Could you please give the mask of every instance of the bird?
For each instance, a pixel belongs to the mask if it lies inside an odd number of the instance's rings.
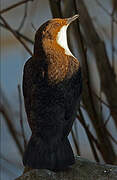
[[[61,171],[68,168],[75,163],[74,154],[69,141],[68,136],[72,128],[73,123],[77,115],[77,111],[79,107],[81,97],[82,87],[82,79],[81,66],[79,60],[73,55],[68,46],[67,39],[67,30],[70,24],[80,16],[77,14],[73,16],[68,18],[54,18],[49,20],[40,26],[35,35],[34,50],[33,55],[27,61],[24,66],[23,73],[23,82],[22,84],[24,100],[25,110],[27,115],[27,119],[32,132],[32,134],[26,147],[23,157],[23,163],[25,167],[29,167],[35,169],[47,169],[53,171]]]

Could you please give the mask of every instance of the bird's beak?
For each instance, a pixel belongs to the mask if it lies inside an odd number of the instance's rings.
[[[79,18],[79,14],[77,14],[69,18],[67,18],[67,23],[68,25],[72,22],[78,18]]]

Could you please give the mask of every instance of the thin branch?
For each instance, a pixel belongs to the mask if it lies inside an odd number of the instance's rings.
[[[110,132],[106,129],[107,131],[108,136],[112,139],[112,140],[117,146],[117,140],[115,140],[115,139]]]
[[[18,89],[19,99],[19,104],[20,108],[19,106],[20,114],[20,122],[22,135],[24,143],[24,150],[26,148],[26,144],[27,144],[24,130],[23,123],[22,109],[22,103],[21,90],[20,85],[18,85]]]
[[[110,140],[106,134],[105,129],[100,125],[104,124],[104,122],[103,115],[100,119],[99,113],[99,109],[95,107],[98,105],[96,99],[93,102],[94,98],[93,95],[92,95],[90,82],[87,78],[87,58],[85,53],[84,42],[82,36],[83,35],[85,36],[85,34],[87,39],[88,37],[88,42],[95,51],[100,59],[100,52],[96,52],[100,50],[97,47],[98,46],[100,45],[100,40],[97,33],[93,34],[94,27],[93,25],[86,7],[84,1],[80,0],[74,0],[75,8],[75,13],[79,13],[80,15],[80,25],[82,25],[83,34],[80,32],[79,24],[77,20],[76,23],[77,21],[78,33],[77,31],[78,43],[79,51],[82,61],[82,71],[84,79],[88,80],[88,83],[83,81],[84,82],[83,87],[84,90],[82,94],[84,95],[82,96],[83,102],[87,110],[87,112],[89,116],[93,126],[96,132],[97,137],[100,144],[100,151],[103,158],[107,163],[113,163],[116,155],[115,154],[113,147]],[[93,108],[93,103],[96,106],[94,107]],[[89,28],[89,23],[91,23]],[[104,67],[103,71],[103,73],[105,69]],[[111,148],[107,149],[109,145],[109,147]],[[101,68],[103,67],[100,64]],[[108,154],[111,154],[109,157]],[[100,61],[97,63],[101,63]],[[90,94],[91,96],[91,97],[89,96]],[[84,28],[85,25],[85,30]],[[89,38],[90,35],[90,40]],[[95,47],[96,45],[96,48],[93,47]],[[85,17],[84,15],[85,13]],[[87,23],[87,27],[86,25]],[[96,38],[95,36],[96,34]]]
[[[6,8],[0,11],[0,15],[1,14],[8,12],[8,11],[17,7],[30,1],[34,1],[32,0],[25,0],[21,1],[8,7],[9,8]]]
[[[0,111],[5,119],[8,126],[8,128],[16,144],[21,155],[22,156],[23,154],[23,150],[21,144],[20,145],[17,135],[16,137],[16,133],[12,123],[11,119],[10,119],[6,109],[5,106],[4,107],[1,103],[0,105]]]
[[[104,33],[107,37],[110,41],[110,39],[108,34],[103,27],[101,27],[101,29],[100,33],[102,34],[104,31]],[[99,20],[94,17],[92,17],[92,21],[93,20],[95,24],[96,22],[98,26],[100,26],[99,22],[97,21]],[[67,17],[68,17],[71,15],[69,11],[69,15],[70,14],[69,16],[68,13],[64,13],[67,14],[66,18]],[[115,46],[114,49],[114,50],[117,55],[117,50]],[[72,6],[70,7],[72,8]],[[71,10],[72,13],[72,9]],[[68,7],[67,8],[68,10]],[[77,13],[77,12],[76,11],[76,13]],[[78,11],[78,13],[79,13],[79,12]],[[110,15],[111,15],[111,14],[110,13]]]
[[[0,152],[0,160],[2,160],[9,164],[18,168],[19,168],[17,161],[14,162],[14,160],[9,159],[8,155],[6,158],[5,155],[3,153],[5,152],[1,153],[3,152]]]
[[[103,34],[107,37],[109,41],[111,41],[110,38],[109,33],[108,35],[107,29],[106,29],[103,27],[100,28],[100,32],[103,36]],[[97,24],[97,26],[100,26],[100,24],[97,18],[93,17],[95,18],[92,18],[93,22]],[[117,50],[114,46],[114,51],[117,55]]]
[[[110,112],[107,119],[104,123],[104,126],[106,126],[109,121],[111,117],[111,112]]]
[[[78,145],[78,149],[79,147],[78,152],[79,150],[78,154],[79,153],[78,155],[82,154],[80,153],[80,149],[79,138],[79,136],[78,132],[79,134],[77,124],[78,123],[75,119],[74,126],[73,125],[74,129],[73,127],[74,132],[76,141]],[[80,107],[80,106],[79,105],[79,107]]]
[[[98,6],[102,8],[106,14],[112,17],[112,15],[101,3],[97,0],[95,0],[98,5]],[[113,23],[114,21],[117,25],[117,21],[113,16]]]
[[[83,96],[83,100],[86,106],[90,108],[88,109],[87,109],[91,116],[93,116],[97,118],[97,114],[94,102],[94,100],[91,89],[90,77],[88,64],[87,59],[87,50],[84,45],[84,41],[80,28],[78,21],[76,22],[77,24],[77,33],[79,37],[78,42],[80,47],[79,48],[81,52],[80,52],[82,60],[82,70],[83,78],[86,80],[84,84],[83,85],[84,89],[88,90],[87,91],[87,93],[84,93]],[[78,13],[77,8],[76,0],[73,1],[74,5],[75,13]],[[92,113],[89,112],[91,111]]]
[[[21,33],[16,30],[13,31],[21,38],[25,40],[31,44],[33,45],[34,43],[34,41],[30,39]],[[5,24],[0,23],[0,26],[8,30],[10,29],[4,25]]]
[[[74,144],[76,149],[77,155],[80,155],[80,151],[75,137],[73,130],[71,130],[71,132]]]
[[[108,104],[103,100],[102,101],[102,97],[101,99],[92,89],[92,95],[94,96],[106,106],[112,110],[110,111],[115,111],[116,113],[117,109],[117,106],[111,106]]]
[[[92,93],[92,95],[96,97],[101,103],[105,105],[105,106],[113,111],[116,111],[117,107],[117,106],[113,106],[113,107],[106,103],[102,98],[103,97],[100,97],[94,92],[95,91],[91,89]],[[85,107],[82,103],[81,106],[82,107],[85,109]]]
[[[0,14],[0,19],[2,20],[4,24],[7,28],[16,38],[24,47],[29,53],[32,57],[33,55],[31,51],[28,47],[24,42],[23,40],[22,42],[22,40],[17,34],[6,21]]]
[[[93,135],[90,131],[89,128],[89,127],[86,123],[83,117],[83,115],[84,114],[80,113],[80,117],[78,114],[77,117],[78,119],[82,125],[85,130],[85,131],[88,135],[93,141],[100,152],[102,152],[100,146],[99,142],[98,141]]]
[[[30,39],[26,36],[17,31],[15,31],[17,35],[21,38],[25,40],[31,44],[34,45],[34,41]]]
[[[25,23],[27,16],[28,4],[28,3],[25,4],[24,15],[21,22],[19,27],[17,31],[19,32],[19,30],[20,32],[23,27]]]
[[[34,31],[36,32],[37,30],[33,23],[31,21],[31,25]]]
[[[87,51],[84,49],[83,38],[79,27],[79,33],[81,40],[82,48],[84,55],[84,59],[85,73],[85,77],[87,77],[87,82],[86,80],[88,92],[90,99],[89,97],[90,104],[92,108],[94,115],[97,116],[97,113],[95,107],[94,99],[93,98],[91,85],[89,73],[89,69],[87,59]]]
[[[61,0],[49,0],[50,8],[54,19],[55,18],[61,17],[62,18],[61,4]]]
[[[98,35],[96,30],[93,24],[90,16],[87,9],[85,4],[84,1],[80,0],[78,0],[77,2],[76,0],[77,6],[77,12],[79,12],[80,16],[80,23],[82,27],[82,30],[87,42],[87,44],[91,49],[95,57],[96,63],[99,73],[102,91],[106,96],[109,103],[111,107],[114,106],[114,108],[117,104],[116,98],[117,86],[116,80],[111,65],[110,67],[109,59],[107,54],[105,45],[104,41],[102,41]],[[103,115],[100,119],[99,115],[98,110],[97,108],[96,111],[97,117],[92,114],[92,110],[90,109],[91,110],[90,115],[92,123],[94,127],[100,144],[101,152],[102,156],[106,163],[113,163],[115,162],[116,154],[111,142],[106,133],[106,127],[103,127],[104,122]],[[113,118],[117,126],[117,112],[115,111],[111,111]],[[85,95],[86,93],[86,88],[85,90]],[[88,109],[90,108],[88,107],[87,107]],[[110,156],[107,155],[110,154]],[[113,88],[113,93],[112,91]],[[110,95],[111,92],[111,97]],[[85,13],[85,17],[84,15]]]
[[[115,7],[113,6],[112,14],[111,18],[112,16],[111,21],[111,37],[112,51],[112,66],[114,73],[115,71],[114,67],[115,65],[114,52],[115,52],[114,43],[114,21],[113,20],[115,12]]]
[[[100,118],[102,115],[102,103],[103,102],[99,101],[99,110]],[[100,99],[102,99],[102,95],[101,82],[100,85],[100,90],[99,95]]]
[[[92,134],[89,130],[89,129],[85,122],[81,109],[79,109],[80,117],[78,114],[78,119],[82,125],[85,130],[86,133],[88,138],[91,149],[93,154],[96,161],[99,162],[99,158],[96,151],[95,147],[92,141],[94,141],[96,145],[100,152],[101,152],[101,149],[99,144]]]
[[[100,80],[102,88],[102,92],[106,95],[108,103],[109,103],[111,107],[115,107],[117,104],[117,98],[116,94],[117,90],[117,86],[116,77],[110,64],[109,58],[107,54],[106,47],[104,41],[99,37],[97,32],[93,24],[90,16],[89,15],[88,11],[84,2],[80,0],[79,0],[77,4],[78,11],[80,11],[80,21],[84,34],[86,35],[88,34],[87,38],[86,36],[88,46],[91,48],[92,52],[95,56],[96,63],[98,70],[100,78]],[[116,110],[114,111],[110,109],[111,110],[111,114],[116,125],[117,127],[117,112]],[[85,12],[85,17],[84,15]],[[110,95],[111,92],[111,97]],[[113,158],[114,160],[114,155]],[[113,89],[113,93],[112,91]],[[112,153],[111,154],[112,156]]]

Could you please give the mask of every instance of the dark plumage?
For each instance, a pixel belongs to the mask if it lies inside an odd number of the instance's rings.
[[[57,36],[62,27],[68,25],[70,21],[70,18],[66,19],[53,19],[47,22],[39,28],[37,32],[35,37],[34,54],[26,63],[24,67],[23,82],[23,91],[25,106],[26,111],[28,120],[32,133],[32,135],[27,146],[26,150],[24,154],[23,161],[24,165],[34,168],[43,169],[58,170],[62,170],[66,168],[74,163],[74,156],[69,142],[67,137],[71,129],[76,116],[80,100],[82,82],[81,75],[81,70],[80,65],[78,60],[71,55],[67,55],[64,48],[60,46],[57,42]],[[75,16],[71,18],[72,22],[75,18]]]

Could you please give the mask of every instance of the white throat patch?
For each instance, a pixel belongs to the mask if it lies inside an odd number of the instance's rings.
[[[68,46],[67,39],[67,29],[68,25],[64,25],[60,30],[58,33],[57,38],[57,43],[63,48],[64,48],[66,56],[67,55],[69,55],[74,57],[75,58],[71,52]]]

